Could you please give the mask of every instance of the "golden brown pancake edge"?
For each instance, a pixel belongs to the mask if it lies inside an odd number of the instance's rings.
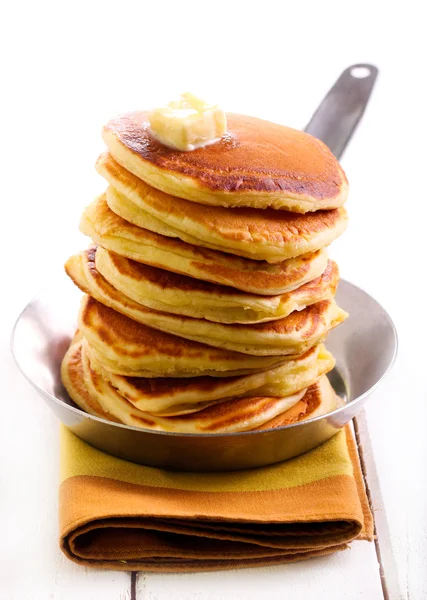
[[[342,206],[347,196],[348,184],[344,173],[335,157],[325,144],[308,134],[280,125],[252,117],[229,113],[227,117],[229,130],[218,143],[190,152],[182,152],[170,149],[161,144],[150,135],[146,111],[137,111],[121,115],[109,121],[103,130],[104,140],[116,161],[152,186],[179,197],[205,204],[218,204],[224,206],[250,206],[261,208],[287,209],[296,212],[305,212]]]

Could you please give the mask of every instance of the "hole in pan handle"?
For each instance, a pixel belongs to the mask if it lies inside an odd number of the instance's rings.
[[[338,159],[341,157],[353,133],[365,110],[378,75],[378,70],[375,66],[368,64],[355,64],[346,68],[329,91],[315,112],[305,129],[306,132],[322,140],[331,150]]]

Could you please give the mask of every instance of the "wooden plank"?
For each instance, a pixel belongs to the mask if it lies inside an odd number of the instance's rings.
[[[378,535],[378,546],[385,577],[387,590],[391,599],[405,600],[427,598],[427,578],[425,574],[425,566],[427,558],[427,518],[425,508],[425,500],[427,492],[427,445],[425,435],[426,410],[424,405],[427,393],[412,392],[414,380],[409,384],[405,370],[405,361],[403,356],[388,381],[377,391],[363,414],[359,418],[360,437],[366,464],[367,479],[372,498]],[[409,403],[409,409],[404,408],[401,403]]]
[[[386,600],[390,598],[404,599],[408,596],[398,576],[404,572],[398,570],[394,552],[380,484],[373,454],[372,443],[369,434],[365,410],[354,420],[354,426],[361,464],[370,503],[375,519],[375,542],[377,558],[379,563],[381,580],[384,596]]]
[[[353,600],[357,599],[382,600],[383,598],[374,545],[366,542],[355,542],[349,550],[326,557],[322,557],[303,562],[280,566],[232,571],[198,573],[194,574],[139,574],[137,581],[137,600],[258,600],[264,597],[270,600],[282,600],[287,597],[296,600],[306,600],[311,598],[333,600]]]
[[[59,550],[58,543],[57,505],[59,468],[58,421],[18,372],[12,362],[8,347],[8,329],[0,327],[2,388],[8,392],[2,395],[3,412],[8,417],[0,419],[1,459],[0,527],[3,541],[0,565],[0,599],[5,600],[92,600],[101,596],[103,600],[131,600],[131,574],[82,568],[67,560]]]

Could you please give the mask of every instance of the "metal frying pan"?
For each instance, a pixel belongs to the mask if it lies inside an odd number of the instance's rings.
[[[336,301],[350,314],[350,318],[328,336],[327,344],[338,364],[329,377],[336,391],[346,403],[342,407],[326,415],[274,430],[226,434],[183,434],[155,432],[113,423],[87,414],[76,407],[67,394],[60,380],[60,363],[76,327],[75,319],[81,294],[71,287],[65,275],[51,289],[45,291],[29,303],[18,319],[13,332],[12,348],[15,359],[21,371],[62,422],[81,438],[99,449],[128,460],[147,465],[172,469],[199,471],[224,471],[263,466],[296,456],[317,446],[331,437],[357,414],[391,367],[397,351],[397,336],[393,323],[384,309],[369,295],[345,280],[341,280]],[[370,65],[355,65],[345,70],[327,95],[305,130],[322,139],[338,157],[342,154],[366,106],[377,75],[377,69]]]

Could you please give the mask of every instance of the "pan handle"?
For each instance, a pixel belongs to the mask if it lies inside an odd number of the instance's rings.
[[[305,129],[306,132],[322,140],[331,150],[338,159],[341,157],[363,114],[368,102],[378,74],[378,69],[370,64],[354,64],[345,69],[322,101]]]

